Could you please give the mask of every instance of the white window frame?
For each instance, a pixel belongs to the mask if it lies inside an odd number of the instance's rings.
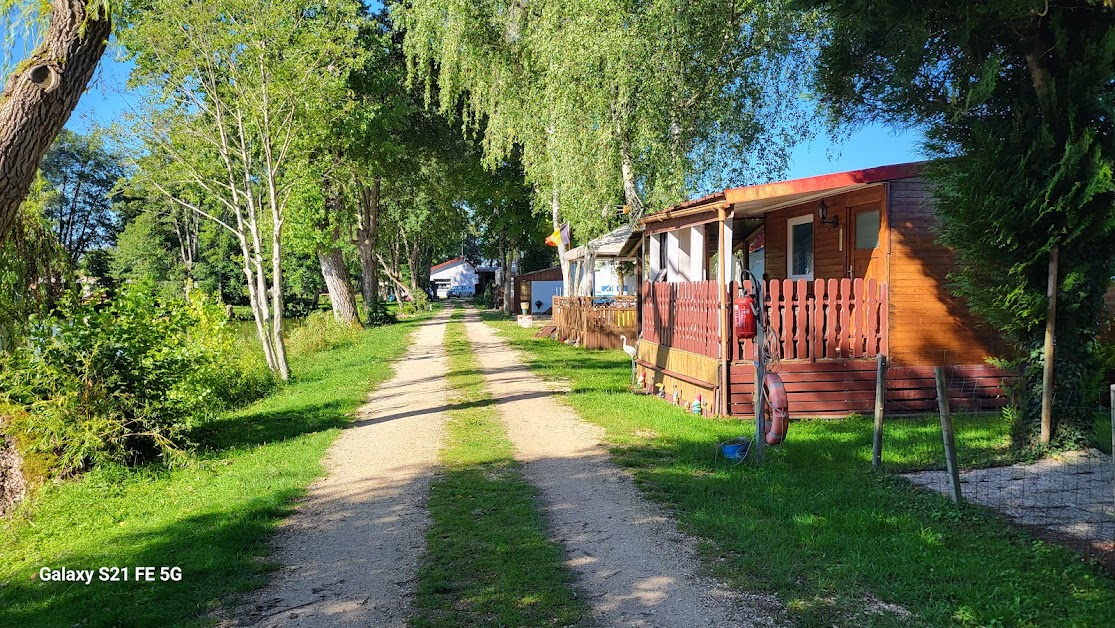
[[[788,278],[794,280],[802,279],[813,280],[814,278],[813,274],[792,275],[794,247],[793,239],[793,227],[804,224],[810,224],[814,226],[813,240],[815,245],[816,231],[812,213],[796,217],[787,219],[787,244],[786,273]],[[815,258],[814,251],[810,251],[810,255],[814,255],[814,271],[815,269]]]

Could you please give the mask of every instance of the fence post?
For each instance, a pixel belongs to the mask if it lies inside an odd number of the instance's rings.
[[[881,458],[885,395],[885,375],[887,366],[885,356],[880,353],[877,357],[877,375],[875,405],[872,463],[872,471],[877,473],[881,465]]]
[[[1115,471],[1115,384],[1111,384],[1110,391],[1111,427],[1111,440],[1112,448],[1111,452],[1113,467],[1113,471]],[[1113,480],[1112,484],[1113,492],[1113,499],[1115,499],[1115,474],[1113,474]],[[1115,501],[1112,502],[1113,512],[1115,512]]]
[[[948,396],[948,392],[942,367],[937,366],[934,370],[943,440],[945,452],[947,474],[950,486],[950,497],[955,503],[959,503],[961,499],[960,483],[957,465],[955,445]]]

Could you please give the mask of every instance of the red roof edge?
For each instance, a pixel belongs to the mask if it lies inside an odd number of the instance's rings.
[[[460,257],[441,263],[431,267],[431,273],[462,261],[468,261],[463,257]]]
[[[869,184],[917,176],[926,162],[919,161],[875,167],[764,184],[727,189],[722,194],[727,202],[732,203],[760,200],[773,197],[821,191],[859,184]],[[700,203],[691,201],[683,206],[689,206]],[[706,199],[700,199],[701,204]],[[718,195],[713,195],[709,200]]]

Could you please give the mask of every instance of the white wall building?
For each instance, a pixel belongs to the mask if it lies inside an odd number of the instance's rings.
[[[466,288],[475,291],[479,282],[479,278],[476,268],[466,259],[461,257],[435,265],[431,268],[430,281],[439,298],[446,298],[448,291],[452,288]]]

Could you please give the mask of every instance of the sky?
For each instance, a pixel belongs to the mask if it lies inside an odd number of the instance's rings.
[[[838,144],[834,144],[824,133],[797,147],[793,151],[787,175],[790,179],[925,159],[918,146],[923,139],[919,132],[894,133],[891,129],[875,125],[860,128]],[[106,53],[87,92],[83,95],[66,128],[82,133],[95,124],[106,126],[115,121],[137,104],[138,97],[126,89],[126,82],[132,64],[118,60],[115,49],[111,48]]]

